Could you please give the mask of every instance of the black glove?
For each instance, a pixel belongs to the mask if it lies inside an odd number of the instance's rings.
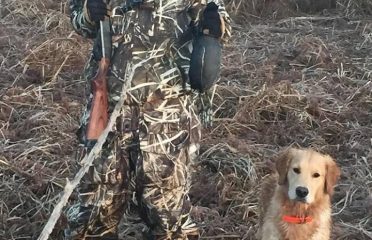
[[[93,22],[98,22],[102,20],[104,20],[104,18],[107,14],[107,4],[102,0],[86,0],[85,4],[85,8],[84,10],[86,11],[85,15],[90,19],[87,19],[88,21]]]
[[[203,13],[201,23],[201,29],[203,33],[203,34],[212,36],[216,38],[220,38],[223,35],[222,28],[221,18],[219,13],[218,10],[219,7],[214,2],[210,2],[206,7]]]

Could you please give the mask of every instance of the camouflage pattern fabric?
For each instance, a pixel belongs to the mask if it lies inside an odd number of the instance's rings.
[[[117,121],[114,131],[110,133],[99,158],[95,159],[94,164],[79,186],[78,191],[79,200],[66,211],[69,226],[65,231],[65,239],[187,239],[187,235],[197,230],[189,216],[191,205],[188,198],[191,180],[191,165],[198,154],[201,123],[197,113],[205,107],[202,103],[203,98],[188,88],[187,79],[188,63],[191,52],[190,46],[192,39],[185,36],[191,19],[198,22],[198,14],[207,1],[179,0],[148,0],[145,6],[122,15],[112,17],[113,31],[113,47],[112,64],[108,78],[110,111],[112,111],[119,98],[129,64],[141,64],[135,72],[121,116]],[[87,22],[82,15],[84,0],[70,0],[72,24],[76,31],[84,36],[93,38],[97,36],[97,27]],[[97,69],[96,57],[92,57],[88,64],[84,75],[88,84],[87,106],[81,120],[81,126],[78,133],[83,146],[85,132],[90,115],[89,111],[92,98],[89,79],[93,77]],[[222,1],[217,1],[227,25],[224,41],[230,36],[230,19],[224,10]],[[82,146],[78,157],[79,161],[88,150]],[[111,7],[121,5],[124,1],[111,0]],[[187,40],[178,41],[183,38]]]

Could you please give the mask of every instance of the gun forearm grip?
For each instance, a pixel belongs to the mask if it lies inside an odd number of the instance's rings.
[[[87,140],[91,141],[93,140],[97,140],[102,133],[106,127],[108,122],[108,93],[107,82],[106,78],[110,62],[109,58],[102,58],[99,65],[99,69],[95,77],[92,82],[93,96],[90,117],[88,125],[87,134]]]

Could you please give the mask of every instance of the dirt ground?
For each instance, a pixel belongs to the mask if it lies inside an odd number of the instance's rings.
[[[372,3],[366,0],[351,1],[339,0],[326,6],[336,8],[330,10],[308,9],[310,13],[303,13],[283,0],[227,0],[229,10],[233,16],[234,26],[233,38],[225,47],[221,78],[217,85],[214,98],[216,117],[213,127],[204,130],[201,155],[195,168],[194,181],[191,198],[199,213],[196,220],[201,229],[201,239],[255,239],[258,219],[258,195],[262,178],[273,170],[273,162],[279,151],[289,146],[312,147],[335,158],[342,170],[342,176],[336,188],[333,200],[333,240],[361,240],[372,239],[372,20]],[[0,12],[0,239],[36,239],[59,198],[67,177],[73,177],[77,169],[73,168],[76,139],[75,134],[85,95],[84,89],[85,85],[80,76],[92,43],[75,34],[70,25],[66,0],[2,0]],[[61,217],[53,234],[53,238],[58,240],[65,223]]]

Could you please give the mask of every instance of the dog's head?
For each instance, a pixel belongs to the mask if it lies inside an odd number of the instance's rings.
[[[333,159],[330,156],[321,154],[311,149],[300,149],[290,148],[279,156],[279,158],[276,163],[276,167],[279,175],[279,185],[286,185],[288,188],[288,198],[293,201],[297,201],[309,204],[314,202],[325,194],[332,195],[334,186],[337,182],[340,175],[340,170]]]

